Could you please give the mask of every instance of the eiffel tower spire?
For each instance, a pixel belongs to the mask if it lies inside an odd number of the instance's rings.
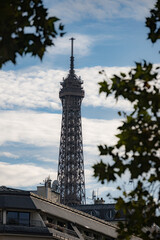
[[[62,118],[61,133],[59,155],[58,173],[58,177],[60,196],[60,200],[63,204],[72,206],[73,205],[85,204],[85,186],[84,171],[83,148],[82,138],[81,115],[81,103],[84,96],[84,91],[82,85],[83,83],[80,77],[77,77],[74,72],[74,67],[73,44],[74,38],[71,38],[71,49],[70,66],[70,70],[68,75],[61,84],[62,87],[59,93],[60,98],[62,103]]]
[[[74,62],[73,49],[73,44],[75,39],[73,38],[69,39],[71,40],[71,51],[70,64],[70,72],[73,72],[74,74]]]

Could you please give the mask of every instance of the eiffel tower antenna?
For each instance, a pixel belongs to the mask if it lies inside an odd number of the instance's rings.
[[[71,40],[71,51],[70,64],[70,71],[73,72],[74,72],[74,59],[73,50],[73,46],[75,38],[72,37],[70,40]]]

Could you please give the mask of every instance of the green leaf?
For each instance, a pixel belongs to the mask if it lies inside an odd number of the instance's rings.
[[[124,73],[120,73],[120,74],[122,77],[126,77],[126,74]]]
[[[53,45],[54,45],[54,40],[58,35],[63,36],[64,34],[64,27],[60,22],[59,27],[57,32],[56,29],[56,23],[60,19],[56,17],[48,17],[47,9],[44,8],[42,0],[35,0],[19,1],[8,0],[4,1],[0,1],[0,37],[2,38],[0,41],[0,68],[7,62],[11,60],[13,64],[16,64],[16,60],[18,55],[22,56],[29,53],[33,56],[38,56],[42,60],[47,47]],[[29,42],[32,41],[32,44]]]

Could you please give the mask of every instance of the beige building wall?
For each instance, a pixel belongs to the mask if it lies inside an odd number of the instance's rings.
[[[60,194],[53,192],[51,188],[47,186],[37,186],[37,195],[38,195],[52,201],[56,202],[60,202]]]

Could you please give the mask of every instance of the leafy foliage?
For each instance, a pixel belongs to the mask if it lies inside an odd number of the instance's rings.
[[[149,29],[150,31],[148,35],[148,39],[149,39],[154,43],[158,40],[160,39],[160,30],[159,26],[160,22],[160,0],[158,0],[155,5],[155,8],[150,11],[151,15],[151,16],[146,18],[146,25]]]
[[[117,135],[117,143],[113,146],[99,146],[100,155],[105,156],[107,155],[111,157],[112,163],[103,162],[102,160],[93,166],[94,171],[94,175],[102,183],[111,181],[116,182],[120,178],[122,178],[126,172],[129,176],[129,182],[133,182],[133,189],[128,191],[120,186],[117,186],[117,190],[121,190],[122,196],[116,199],[116,206],[117,210],[122,210],[126,217],[126,221],[118,223],[119,227],[118,232],[118,240],[130,240],[132,235],[138,236],[145,240],[160,239],[160,90],[159,67],[155,68],[152,64],[145,61],[141,63],[136,62],[134,67],[128,74],[122,73],[119,75],[114,75],[110,80],[110,82],[105,80],[99,83],[100,87],[100,93],[104,92],[107,97],[112,94],[116,100],[123,98],[131,102],[133,108],[130,113],[122,111],[118,112],[119,116],[123,116],[123,120],[122,124],[119,128],[119,134]],[[160,0],[158,0],[154,9],[151,10],[151,17],[146,19],[146,25],[150,30],[148,37],[153,43],[160,39],[160,29],[159,25],[160,21]],[[103,70],[99,73],[106,75]]]
[[[156,231],[153,230],[153,223],[159,225],[160,221],[160,216],[156,214],[160,206],[159,200],[160,200],[159,184],[160,180],[160,158],[159,160],[160,149],[160,90],[158,74],[158,69],[154,70],[152,64],[144,62],[142,63],[136,63],[136,67],[127,74],[121,73],[120,76],[114,75],[111,79],[111,85],[105,81],[99,83],[100,87],[100,93],[105,92],[108,97],[111,93],[117,100],[121,97],[130,101],[134,107],[131,113],[119,112],[124,118],[122,125],[119,128],[119,134],[117,136],[118,142],[113,146],[99,146],[100,155],[110,155],[114,163],[104,163],[102,160],[97,164],[93,166],[94,170],[94,176],[98,178],[103,184],[105,180],[110,181],[116,181],[119,177],[123,178],[123,175],[128,171],[130,176],[130,181],[134,182],[135,186],[131,192],[123,191],[123,197],[118,198],[116,207],[123,210],[127,221],[124,223],[119,223],[119,235],[118,239],[131,239],[128,237],[134,234],[147,240],[151,239],[155,239]],[[117,189],[121,189],[119,185]]]
[[[54,45],[53,40],[57,36],[59,31],[60,36],[63,36],[64,32],[63,31],[64,27],[60,22],[57,32],[55,28],[55,23],[60,20],[56,17],[48,17],[47,9],[44,8],[42,0],[6,0],[4,1],[0,1],[0,69],[6,62],[10,61],[14,64],[16,64],[16,59],[17,55],[22,55],[30,53],[34,56],[38,56],[41,60],[48,45],[49,46]]]

